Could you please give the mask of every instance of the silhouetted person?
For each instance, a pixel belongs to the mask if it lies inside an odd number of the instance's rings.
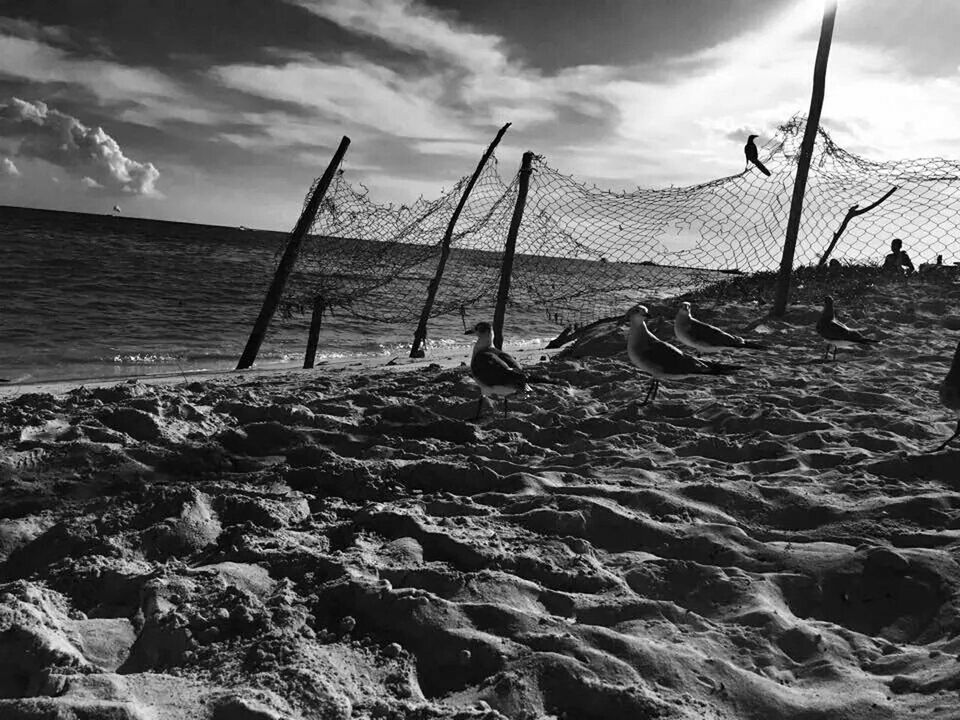
[[[891,243],[891,253],[887,254],[882,268],[884,272],[892,272],[898,274],[910,274],[914,272],[915,268],[907,253],[902,250],[902,240],[896,237]]]
[[[758,157],[758,150],[754,142],[754,140],[758,135],[750,135],[744,147],[745,157],[746,155],[747,167],[751,163],[755,165],[764,175],[769,176],[771,175],[770,171],[765,167]]]

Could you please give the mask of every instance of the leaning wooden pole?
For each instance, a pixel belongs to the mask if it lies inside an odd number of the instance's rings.
[[[312,224],[322,200],[341,162],[350,143],[350,139],[344,135],[341,142],[290,236],[288,242],[251,333],[237,366],[238,370],[249,368],[255,361],[271,320],[278,306],[286,283],[292,271],[304,240]]]
[[[316,353],[319,341],[319,337],[325,306],[324,300],[322,296],[317,296],[314,300],[308,337],[303,366],[304,369],[312,369],[315,364]]]
[[[483,155],[473,175],[469,181],[449,222],[441,243],[441,253],[435,275],[428,287],[428,293],[414,338],[410,353],[410,358],[418,358],[424,356],[423,344],[426,338],[428,321],[449,255],[452,238],[456,224],[465,206],[469,196],[489,158],[512,123],[506,123],[499,131]]]
[[[805,130],[798,160],[797,171],[781,261],[772,314],[779,317],[785,314],[788,300],[794,257],[801,219],[804,195],[810,164],[819,127],[825,89],[826,73],[837,7],[837,0],[825,0],[823,17],[814,71],[814,77],[810,108],[806,121]]]
[[[532,169],[533,152],[528,151],[524,153],[519,173],[518,194],[506,241],[501,270],[500,280],[493,322],[494,338],[494,344],[498,349],[502,349],[503,343],[503,326],[510,285],[516,242],[522,220]]]

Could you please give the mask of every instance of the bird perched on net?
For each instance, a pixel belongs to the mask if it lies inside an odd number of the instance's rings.
[[[859,331],[850,328],[836,319],[833,297],[828,295],[824,299],[824,308],[816,326],[817,331],[827,342],[825,353],[822,359],[826,361],[829,355],[831,347],[833,348],[833,359],[836,360],[836,354],[838,347],[849,348],[877,343],[879,340],[868,338]]]
[[[674,323],[675,334],[681,342],[702,352],[712,352],[725,349],[747,349],[762,350],[769,349],[768,345],[746,340],[741,337],[729,333],[715,326],[703,322],[693,317],[691,310],[691,303],[682,301]]]
[[[564,384],[559,381],[525,371],[512,356],[494,346],[494,333],[491,324],[487,322],[478,322],[474,327],[466,330],[465,334],[477,336],[472,353],[470,365],[471,374],[481,389],[481,395],[478,402],[476,419],[480,419],[484,396],[503,397],[503,414],[507,415],[507,400],[509,396],[525,391],[527,383]]]
[[[661,379],[667,377],[682,378],[697,375],[710,375],[731,374],[742,368],[738,366],[702,360],[687,354],[674,346],[658,338],[647,328],[646,320],[649,316],[649,310],[644,305],[637,305],[628,312],[630,326],[627,342],[627,350],[629,358],[634,365],[652,377],[642,406],[655,399],[658,393]]]
[[[958,343],[950,369],[939,389],[939,396],[942,404],[957,414],[957,428],[951,436],[932,452],[936,452],[943,449],[960,434],[960,343]]]
[[[769,176],[772,174],[759,159],[758,150],[753,140],[759,136],[750,134],[744,148],[746,159],[746,168],[748,168],[751,163],[757,167],[764,175]]]

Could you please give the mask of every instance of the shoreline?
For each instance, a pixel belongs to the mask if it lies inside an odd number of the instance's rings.
[[[13,383],[0,383],[0,401],[24,394],[43,392],[58,396],[80,387],[97,388],[126,384],[165,385],[206,381],[246,381],[259,378],[277,378],[287,376],[304,380],[321,377],[325,370],[340,374],[345,372],[366,373],[379,370],[390,371],[414,370],[436,364],[445,370],[469,363],[470,351],[469,346],[465,353],[459,348],[445,352],[433,352],[429,357],[413,358],[397,356],[338,358],[334,360],[318,361],[313,369],[292,366],[284,367],[253,367],[243,370],[189,370],[114,377],[95,376],[84,378],[54,379]],[[511,348],[508,343],[506,349],[523,364],[533,364],[542,356],[551,356],[559,350],[548,350],[544,347],[528,347]]]

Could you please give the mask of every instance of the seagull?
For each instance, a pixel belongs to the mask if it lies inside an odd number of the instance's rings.
[[[939,396],[943,405],[957,413],[958,419],[957,430],[945,441],[932,452],[937,452],[945,448],[949,443],[960,435],[960,343],[958,343],[950,370],[939,388]]]
[[[691,315],[691,302],[682,302],[678,313],[675,319],[674,328],[676,336],[681,342],[702,352],[710,352],[720,350],[725,348],[767,350],[770,346],[746,340],[741,337],[728,333],[717,327],[700,321]]]
[[[481,417],[483,396],[503,396],[503,413],[507,416],[507,398],[511,395],[524,392],[527,383],[562,384],[558,381],[532,374],[523,370],[512,356],[494,346],[493,341],[494,336],[491,324],[487,322],[478,322],[474,327],[466,330],[465,334],[478,336],[473,348],[470,366],[471,373],[481,390],[481,395],[478,402],[476,420]]]
[[[823,358],[824,362],[828,358],[831,346],[833,346],[833,359],[836,359],[837,348],[852,348],[858,345],[865,345],[879,342],[879,340],[867,338],[859,331],[850,328],[835,318],[834,303],[832,296],[827,295],[824,299],[824,309],[816,325],[817,332],[828,342]]]
[[[684,352],[672,345],[657,338],[646,326],[646,320],[649,316],[649,310],[643,305],[637,305],[628,312],[630,328],[627,340],[627,351],[632,364],[653,377],[642,405],[652,401],[658,395],[660,378],[669,377],[687,377],[693,375],[731,374],[740,369],[739,366],[701,360]]]
[[[750,163],[754,164],[765,176],[771,176],[770,172],[759,159],[758,154],[758,150],[753,140],[759,136],[750,134],[744,148],[748,168]]]

